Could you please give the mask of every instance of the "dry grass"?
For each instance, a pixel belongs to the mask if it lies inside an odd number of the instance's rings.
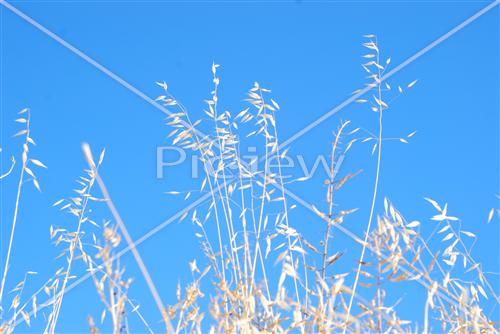
[[[431,219],[439,223],[436,231],[427,237],[420,233],[418,221],[407,221],[388,199],[384,199],[384,210],[377,215],[378,186],[382,157],[383,132],[383,116],[393,98],[405,92],[400,86],[395,90],[381,79],[391,59],[383,61],[375,36],[368,35],[364,45],[367,49],[365,68],[374,96],[357,102],[368,105],[378,119],[377,135],[354,137],[363,132],[342,121],[331,143],[330,178],[326,180],[326,208],[313,208],[324,228],[324,237],[320,240],[307,240],[295,225],[290,210],[282,165],[287,152],[281,151],[276,120],[280,107],[271,97],[271,91],[256,83],[247,92],[248,107],[235,115],[220,108],[218,92],[220,81],[217,64],[212,65],[213,88],[207,100],[204,118],[193,122],[186,108],[168,90],[166,84],[159,84],[165,91],[158,99],[172,112],[168,119],[169,135],[173,144],[197,154],[203,163],[204,176],[198,191],[210,193],[209,204],[200,206],[179,218],[186,223],[188,219],[195,225],[203,256],[189,263],[193,278],[192,282],[182,282],[176,288],[176,301],[166,307],[99,173],[104,157],[103,151],[96,163],[88,145],[83,146],[89,169],[77,180],[79,187],[73,196],[53,204],[76,219],[75,230],[51,227],[51,235],[67,262],[34,294],[26,299],[22,294],[26,278],[15,287],[11,308],[2,308],[0,333],[13,333],[21,322],[27,322],[39,312],[44,312],[46,320],[45,333],[55,333],[68,284],[77,279],[74,272],[74,261],[81,261],[90,273],[103,308],[98,321],[89,316],[89,332],[98,333],[101,322],[110,321],[114,333],[145,331],[153,334],[153,328],[139,311],[139,306],[128,297],[128,289],[132,283],[120,263],[117,249],[123,238],[130,248],[159,310],[159,314],[150,316],[163,321],[165,333],[286,333],[290,332],[313,333],[421,332],[484,333],[497,332],[496,324],[481,307],[484,299],[500,301],[480,263],[475,260],[463,237],[476,239],[474,233],[462,230],[458,218],[451,216],[446,205],[427,199],[437,212]],[[330,241],[332,234],[355,209],[337,207],[335,200],[337,194],[356,173],[335,177],[340,156],[347,154],[352,146],[363,142],[372,144],[377,164],[370,210],[365,233],[361,238],[356,237],[361,253],[352,274],[340,272],[335,266],[343,254]],[[25,175],[39,188],[37,179],[30,166],[45,167],[40,161],[28,158],[29,146],[34,143],[30,136],[29,110],[22,110],[28,117],[17,120],[27,126],[17,134],[25,137],[19,181],[10,239],[0,291],[1,306],[10,258]],[[427,300],[412,320],[400,319],[396,304],[390,304],[391,286],[402,282],[423,286],[427,291]],[[243,160],[242,153],[246,141],[260,144],[263,154],[258,164]],[[114,222],[95,223],[89,207],[107,204]],[[136,316],[142,321],[143,328],[130,328],[127,318]],[[48,295],[48,302],[37,302],[40,294]],[[9,177],[14,168],[14,164],[1,178]],[[404,138],[394,138],[402,142],[408,141],[414,133]],[[205,280],[213,287],[204,293]],[[370,292],[359,295],[360,285]],[[434,249],[436,237],[443,248]],[[414,81],[403,89],[413,87]],[[489,221],[495,216],[492,209]]]

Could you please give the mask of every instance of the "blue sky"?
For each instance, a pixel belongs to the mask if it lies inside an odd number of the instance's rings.
[[[264,2],[160,2],[12,1],[16,7],[153,98],[162,93],[155,81],[166,81],[172,93],[187,106],[194,118],[202,117],[202,109],[212,87],[210,68],[213,61],[221,65],[221,105],[235,113],[245,108],[244,95],[256,80],[269,89],[282,108],[277,117],[280,138],[285,140],[341,102],[367,81],[361,65],[363,34],[377,34],[382,52],[397,65],[489,3],[485,1],[337,2],[284,1]],[[54,259],[58,252],[49,240],[49,225],[71,226],[71,218],[50,206],[58,199],[69,196],[85,164],[80,147],[85,140],[96,150],[106,146],[107,154],[102,172],[112,196],[133,237],[138,238],[182,208],[185,202],[163,195],[164,191],[184,189],[192,185],[184,167],[168,170],[164,179],[156,179],[156,147],[169,144],[162,113],[9,11],[1,7],[1,73],[0,130],[3,170],[7,169],[11,155],[21,153],[21,141],[11,137],[20,128],[14,121],[20,108],[32,108],[32,133],[38,145],[31,153],[50,168],[38,172],[42,194],[28,186],[24,189],[8,287],[13,287],[29,269],[40,273],[31,283],[34,287],[63,263]],[[498,205],[499,184],[499,11],[498,6],[395,75],[389,83],[405,85],[418,78],[415,88],[394,102],[384,121],[387,137],[399,137],[418,130],[408,145],[388,141],[384,148],[379,198],[388,197],[409,220],[421,219],[424,232],[433,231],[433,209],[422,197],[430,197],[449,206],[450,213],[461,218],[464,228],[477,234],[479,241],[473,251],[488,271],[499,271],[498,244],[499,222],[486,223],[489,209]],[[191,278],[187,262],[201,255],[190,222],[174,223],[143,244],[140,250],[165,300],[173,299],[177,281]],[[340,172],[347,173],[362,169],[363,173],[351,182],[339,198],[339,206],[361,208],[344,225],[361,236],[367,221],[375,164],[368,145],[358,145],[347,157]],[[328,153],[333,134],[341,120],[351,120],[353,124],[376,132],[376,116],[364,106],[353,103],[292,144],[290,154],[302,154],[307,162]],[[90,281],[69,293],[64,302],[59,331],[78,332],[87,329],[85,317],[90,313],[98,319],[101,307]],[[1,181],[1,253],[3,259],[13,210],[16,176]],[[130,294],[142,303],[141,309],[154,321],[156,310],[130,255],[123,259],[129,275],[137,278]],[[293,186],[289,188],[318,207],[325,206],[322,175]],[[321,236],[317,217],[299,207],[293,214],[291,223],[311,238]],[[351,268],[360,248],[337,232],[334,237],[335,247],[348,253],[340,269]],[[401,317],[420,320],[422,312],[415,312],[410,303],[400,305]],[[416,287],[395,289],[397,297],[413,298]],[[499,276],[491,276],[498,292]],[[379,200],[378,213],[384,208]]]

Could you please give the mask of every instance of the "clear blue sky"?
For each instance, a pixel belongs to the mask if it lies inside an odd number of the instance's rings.
[[[242,98],[255,80],[271,90],[282,109],[277,116],[281,140],[286,139],[345,99],[364,84],[362,34],[377,33],[382,51],[395,66],[488,4],[488,1],[404,1],[315,2],[305,1],[213,2],[45,1],[12,1],[13,5],[153,98],[162,93],[154,82],[165,80],[176,97],[188,107],[195,119],[202,116],[203,101],[211,90],[211,61],[221,64],[221,104],[235,114],[245,107]],[[9,11],[1,7],[1,60],[0,129],[3,169],[8,167],[10,155],[21,153],[20,140],[11,137],[21,127],[13,121],[24,106],[32,108],[32,133],[38,145],[31,152],[50,168],[38,172],[42,194],[27,185],[23,195],[8,287],[12,288],[28,270],[40,272],[30,290],[64,263],[53,259],[59,253],[49,240],[49,225],[72,227],[75,221],[50,206],[55,200],[69,196],[85,164],[79,145],[86,140],[95,149],[106,147],[107,153],[102,173],[116,204],[133,237],[137,238],[182,208],[184,203],[162,194],[166,191],[184,189],[191,183],[184,168],[173,168],[162,181],[155,178],[156,147],[170,143],[165,139],[169,131],[160,112]],[[388,196],[409,220],[421,219],[424,231],[431,232],[435,224],[428,219],[435,213],[423,196],[449,203],[449,213],[462,219],[464,228],[477,234],[480,240],[472,253],[485,264],[485,270],[499,272],[499,221],[486,224],[489,209],[498,206],[499,181],[499,13],[498,6],[394,76],[389,83],[404,84],[419,79],[412,91],[394,102],[385,123],[387,137],[396,137],[419,131],[409,145],[388,141],[383,156],[380,197]],[[200,255],[191,222],[174,223],[143,244],[140,249],[163,296],[172,303],[177,281],[191,278],[187,262]],[[338,204],[346,208],[357,207],[361,210],[346,221],[344,225],[361,236],[367,220],[375,165],[368,146],[359,145],[346,159],[341,172],[364,171],[343,191]],[[376,131],[376,115],[361,105],[351,105],[292,144],[290,154],[303,154],[307,162],[322,154],[328,154],[332,133],[341,120],[351,119],[354,125]],[[90,280],[66,296],[58,329],[62,332],[79,332],[87,329],[85,317],[90,314],[99,319],[101,307]],[[1,255],[4,259],[13,208],[16,176],[1,182]],[[123,258],[129,275],[137,278],[129,294],[142,304],[141,310],[154,322],[157,312],[131,256]],[[322,232],[318,219],[305,209],[297,209],[292,216],[292,224],[312,238],[319,238]],[[310,202],[324,207],[323,177],[290,187]],[[425,298],[421,288],[410,290],[395,288],[396,296],[408,299],[400,305],[401,317],[420,320],[424,311],[412,309],[412,299]],[[348,252],[340,269],[351,268],[360,248],[337,232],[334,237],[335,247]],[[498,276],[491,276],[498,292]]]

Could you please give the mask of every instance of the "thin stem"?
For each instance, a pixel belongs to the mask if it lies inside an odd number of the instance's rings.
[[[328,214],[327,227],[325,234],[324,246],[323,251],[323,263],[321,271],[321,276],[322,280],[325,280],[326,269],[327,265],[328,247],[330,235],[333,213],[333,200],[335,169],[335,154],[337,150],[338,144],[343,130],[348,123],[349,122],[344,122],[341,126],[337,134],[336,134],[334,143],[332,145],[331,159],[330,166],[330,179],[327,192],[327,200],[329,208]]]
[[[80,236],[81,226],[84,220],[85,213],[89,198],[90,192],[94,182],[94,178],[91,178],[83,199],[83,203],[81,209],[78,219],[78,225],[75,234],[74,238],[71,240],[69,248],[70,254],[66,271],[64,278],[62,287],[61,287],[59,300],[55,303],[54,310],[54,316],[52,319],[52,323],[50,333],[55,333],[55,329],[62,304],[64,294],[70,274],[74,257],[75,249],[78,243]]]
[[[141,257],[130,236],[126,227],[114,205],[108,192],[105,184],[97,171],[96,166],[92,157],[92,154],[88,145],[84,143],[83,150],[89,166],[93,172],[96,180],[106,201],[108,207],[111,212],[128,244],[145,280],[159,310],[161,315],[165,322],[167,332],[172,332],[172,327],[168,313],[158,293],[150,275]]]
[[[273,126],[275,140],[276,154],[278,165],[278,175],[280,179],[280,186],[281,194],[283,198],[283,206],[286,226],[289,227],[288,207],[283,182],[283,181],[280,152],[278,143],[277,130],[275,126]],[[305,303],[307,308],[308,302],[308,284],[307,269],[305,260],[305,256],[303,253],[304,270],[305,274],[304,276],[306,288],[306,301]],[[292,245],[289,234],[287,237],[291,262],[295,270],[295,263],[292,249]],[[300,306],[300,296],[298,291],[298,287],[297,278],[293,276],[294,282],[294,286],[296,294],[297,301]]]
[[[15,164],[15,161],[13,156],[12,159],[11,165],[8,171],[5,173],[1,175],[0,176],[0,180],[6,177],[11,174],[14,168]]]
[[[381,294],[381,278],[382,266],[380,253],[378,252],[377,251],[377,288],[376,294],[377,298],[377,309],[378,319],[377,323],[378,329],[378,333],[382,333],[382,312],[381,307],[382,309]],[[375,246],[377,250],[379,252],[380,248],[380,239],[381,237],[380,226],[379,224],[377,234],[375,238]]]
[[[352,293],[349,302],[346,319],[344,324],[343,333],[345,334],[348,326],[352,305],[354,297],[358,283],[363,262],[366,250],[366,246],[371,228],[374,213],[374,209],[377,197],[381,162],[382,141],[383,127],[383,107],[381,103],[382,99],[380,76],[380,69],[378,69],[378,76],[377,81],[379,105],[378,111],[379,113],[379,126],[378,141],[377,160],[376,173],[371,204],[370,214],[369,215],[368,224],[365,232],[365,236],[360,257],[352,290]],[[379,63],[379,53],[377,50],[377,63]]]
[[[30,111],[28,111],[26,130],[25,142],[23,146],[22,161],[22,166],[19,179],[17,190],[14,212],[11,231],[7,253],[2,279],[0,287],[0,306],[2,305],[2,301],[6,280],[8,272],[15,231],[17,224],[17,220],[18,216],[21,193],[23,183],[25,170],[27,166],[28,158],[28,140],[30,132]]]

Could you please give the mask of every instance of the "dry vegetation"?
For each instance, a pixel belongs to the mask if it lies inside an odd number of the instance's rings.
[[[220,82],[215,63],[212,68],[213,89],[207,99],[204,119],[193,122],[183,104],[170,94],[166,84],[160,83],[165,93],[157,99],[168,108],[168,136],[174,144],[198,155],[203,163],[204,172],[199,191],[208,194],[207,203],[181,215],[180,220],[195,224],[203,255],[189,264],[193,277],[192,282],[182,282],[175,288],[177,299],[172,305],[164,305],[143,261],[113,203],[99,172],[104,159],[104,152],[95,160],[87,144],[83,148],[89,166],[78,180],[79,187],[71,197],[57,201],[54,205],[72,217],[71,228],[51,227],[51,236],[61,251],[62,267],[34,294],[28,297],[22,294],[27,277],[14,287],[10,304],[6,305],[5,291],[19,208],[23,207],[21,193],[27,179],[40,188],[35,170],[46,165],[30,156],[34,142],[30,133],[30,111],[23,110],[18,120],[24,127],[17,135],[24,138],[18,191],[15,195],[15,209],[0,290],[0,333],[14,333],[19,325],[43,312],[46,320],[44,333],[56,333],[65,293],[79,278],[74,268],[77,260],[85,265],[103,305],[103,312],[88,319],[90,333],[98,333],[102,322],[110,322],[114,333],[154,332],[147,319],[164,319],[162,332],[175,333],[195,332],[226,333],[275,333],[296,332],[319,333],[418,332],[495,333],[497,324],[481,306],[485,298],[498,304],[498,297],[479,262],[475,260],[463,238],[475,238],[474,233],[461,230],[459,220],[448,213],[447,206],[427,199],[437,212],[431,219],[438,223],[433,235],[421,235],[418,221],[407,221],[388,199],[384,199],[384,208],[376,208],[383,141],[383,116],[391,99],[404,92],[402,87],[393,88],[381,80],[391,59],[382,62],[375,36],[367,36],[367,62],[363,66],[368,74],[373,95],[360,103],[378,117],[378,134],[358,137],[361,132],[347,121],[340,124],[330,148],[331,179],[326,180],[326,207],[309,206],[323,226],[323,240],[307,240],[295,226],[281,164],[287,152],[280,144],[275,116],[281,107],[271,97],[271,91],[255,83],[246,96],[249,107],[234,115],[219,108],[218,90]],[[336,207],[336,195],[356,173],[334,178],[340,156],[361,142],[373,144],[373,154],[378,162],[366,232],[360,240],[341,225],[355,209]],[[131,250],[158,308],[158,314],[143,316],[127,293],[132,282],[120,262],[124,242]],[[398,317],[397,305],[387,302],[392,285],[406,282],[427,289],[427,302],[419,308],[411,321]],[[335,267],[342,254],[331,240],[332,233],[337,230],[350,236],[359,245],[360,255],[351,273],[342,273]],[[241,157],[244,141],[259,143],[264,153],[256,169]],[[90,206],[106,204],[113,219],[102,224],[95,223]],[[132,317],[139,317],[144,326],[129,329],[128,319]],[[442,239],[440,249],[434,249],[430,241],[436,238]],[[171,191],[172,195],[190,197],[191,193]],[[13,166],[2,177],[12,177]],[[410,136],[396,139],[406,143]],[[367,293],[359,295],[361,285]],[[489,220],[496,215],[492,209]],[[403,89],[413,87],[414,81]],[[461,277],[468,272],[467,281]]]

